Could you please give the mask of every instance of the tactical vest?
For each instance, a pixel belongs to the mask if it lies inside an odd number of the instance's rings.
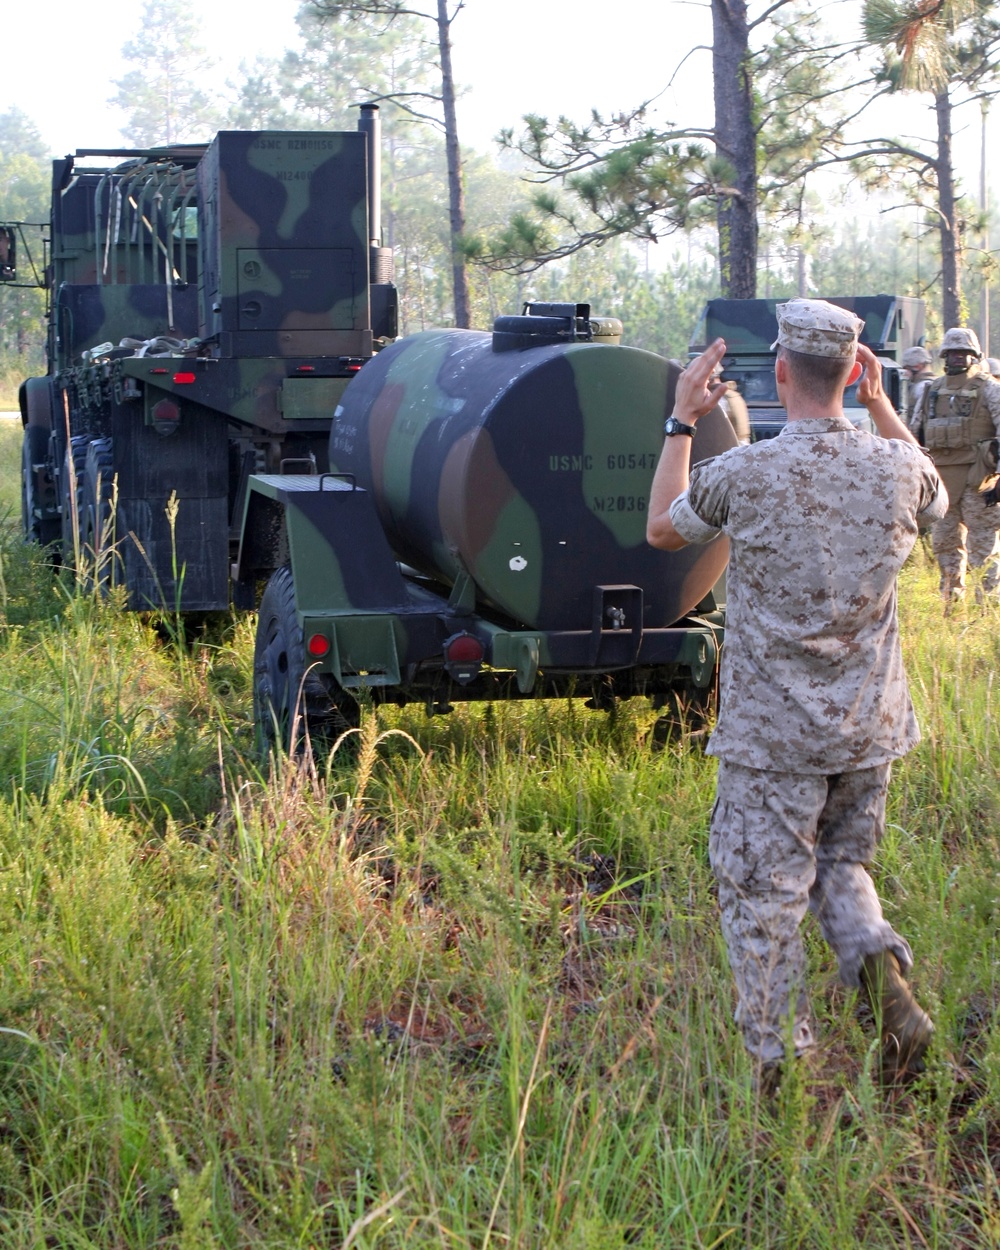
[[[910,379],[907,387],[906,416],[907,425],[913,428],[915,419],[920,409],[920,402],[924,390],[929,382],[934,380],[935,375],[930,368],[923,368]]]
[[[982,396],[988,379],[983,374],[972,374],[957,388],[946,387],[947,376],[935,379],[925,389],[921,399],[923,422],[923,442],[936,465],[973,465],[982,455],[979,444],[996,439],[996,434],[992,416]]]

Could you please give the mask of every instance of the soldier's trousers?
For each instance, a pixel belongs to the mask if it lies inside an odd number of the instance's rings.
[[[1000,541],[997,536],[1000,525],[1000,506],[986,507],[980,494],[974,487],[967,485],[958,499],[952,502],[946,515],[934,524],[931,531],[934,553],[939,565],[941,594],[947,599],[964,593],[967,566],[984,568],[982,587],[986,593],[994,592],[1000,582]]]
[[[805,958],[800,927],[807,910],[815,914],[824,937],[837,956],[842,982],[857,987],[864,957],[888,949],[895,953],[904,972],[913,966],[910,946],[885,920],[868,868],[883,832],[890,765],[828,776],[761,771],[720,760],[717,794],[710,834],[710,861],[718,882],[722,927],[738,995],[736,1015],[748,1050],[764,1064],[783,1059],[789,1027],[796,1055],[814,1045],[805,985]]]

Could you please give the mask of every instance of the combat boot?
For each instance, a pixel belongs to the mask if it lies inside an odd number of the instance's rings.
[[[923,1060],[934,1033],[933,1023],[916,1001],[902,973],[896,955],[887,949],[865,958],[860,975],[861,981],[876,1019],[881,1015],[882,1037],[881,1077],[885,1084],[906,1083],[924,1070]]]
[[[772,1105],[776,1102],[782,1083],[785,1072],[784,1064],[780,1061],[776,1061],[762,1064],[757,1081],[757,1087],[763,1102]]]

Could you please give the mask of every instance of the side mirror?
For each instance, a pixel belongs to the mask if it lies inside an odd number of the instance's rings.
[[[0,281],[8,282],[16,280],[16,232],[14,226],[0,225]]]
[[[900,369],[895,364],[891,364],[883,360],[883,387],[894,409],[899,414],[902,410],[902,390]]]

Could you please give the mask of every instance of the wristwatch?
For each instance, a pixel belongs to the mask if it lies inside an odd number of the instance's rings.
[[[695,426],[690,425],[680,422],[675,416],[671,415],[665,422],[664,428],[664,432],[666,436],[682,434],[694,437],[696,430]]]

